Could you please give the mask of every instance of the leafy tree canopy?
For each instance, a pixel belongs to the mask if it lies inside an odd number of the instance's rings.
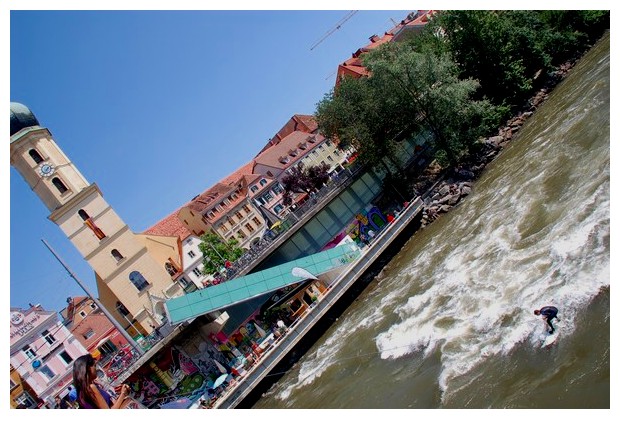
[[[292,167],[287,175],[282,180],[282,184],[284,189],[283,202],[286,205],[291,205],[293,193],[309,193],[317,190],[325,184],[329,179],[328,171],[330,167],[329,165],[321,165],[317,166],[311,166],[305,169],[301,166]]]
[[[238,247],[238,241],[234,239],[230,239],[227,243],[218,235],[212,232],[207,232],[201,236],[201,243],[199,243],[199,248],[203,254],[203,273],[207,275],[213,274],[219,271],[224,266],[226,261],[233,262],[241,256],[244,252],[242,248]]]

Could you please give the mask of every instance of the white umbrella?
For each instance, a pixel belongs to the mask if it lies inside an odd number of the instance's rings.
[[[229,375],[225,373],[223,374],[215,380],[215,381],[212,388],[215,389],[225,382],[228,376]]]
[[[214,359],[213,359],[219,371],[224,374],[224,373],[228,373],[227,372],[225,368],[221,363]]]
[[[266,335],[266,332],[255,323],[254,324],[254,325],[256,329],[262,338],[263,337]]]

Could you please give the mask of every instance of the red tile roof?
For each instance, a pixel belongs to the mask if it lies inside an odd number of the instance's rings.
[[[403,29],[421,26],[425,25],[431,15],[435,11],[417,11],[417,14],[411,14],[394,27],[388,31],[381,37],[374,35],[369,38],[371,43],[359,49],[353,54],[351,58],[345,61],[338,66],[335,87],[338,87],[342,79],[346,76],[357,78],[364,76],[369,76],[369,72],[363,66],[361,60],[361,55],[374,49],[394,39],[395,35],[399,34]]]
[[[173,237],[178,237],[183,240],[190,236],[191,232],[185,227],[178,217],[178,213],[180,209],[178,209],[143,232],[142,234]]]
[[[302,131],[310,133],[314,133],[318,129],[318,125],[313,115],[308,115],[294,114],[287,122],[269,141],[261,150],[257,156],[264,152],[268,148],[278,144],[283,139],[295,131]]]
[[[321,134],[313,134],[301,131],[294,131],[283,139],[276,145],[269,148],[257,156],[255,160],[257,164],[272,166],[283,170],[288,168],[326,139]],[[288,153],[292,150],[296,150],[298,154],[292,156]],[[301,149],[299,145],[306,142],[306,149]],[[279,162],[282,159],[288,159],[286,163]],[[312,139],[315,141],[308,141]]]

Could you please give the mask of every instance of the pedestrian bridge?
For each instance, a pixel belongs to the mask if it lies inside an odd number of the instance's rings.
[[[190,293],[186,295],[168,300],[165,304],[169,319],[172,324],[177,324],[217,310],[231,306],[277,290],[309,278],[313,278],[348,264],[359,258],[361,252],[358,246],[352,242],[347,242],[328,250],[324,251],[241,277],[213,286]]]

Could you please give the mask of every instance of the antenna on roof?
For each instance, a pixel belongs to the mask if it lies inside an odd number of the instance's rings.
[[[342,25],[358,12],[357,10],[352,10],[354,11],[351,11],[344,17],[320,39],[309,49],[312,50],[326,39],[333,33],[339,29]]]

